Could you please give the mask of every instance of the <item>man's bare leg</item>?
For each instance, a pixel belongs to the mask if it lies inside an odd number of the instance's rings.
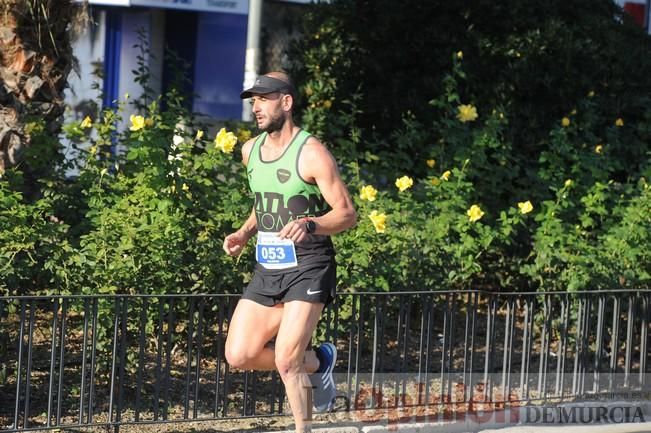
[[[277,334],[282,318],[284,304],[279,304],[272,307],[267,307],[250,300],[242,299],[238,303],[229,325],[225,351],[226,358],[230,365],[237,368],[264,371],[276,370],[274,346],[267,343]],[[307,350],[304,358],[305,368],[308,373],[312,373],[318,369],[319,362],[313,350]]]
[[[225,346],[225,355],[228,362],[231,366],[246,370],[276,370],[274,350],[267,344],[278,332],[283,314],[283,305],[281,304],[271,307],[264,306],[248,299],[241,299],[238,303],[229,324],[228,334]]]
[[[323,304],[314,304],[301,301],[294,301],[272,307],[267,307],[250,300],[243,299],[239,301],[229,325],[225,353],[226,359],[232,367],[248,370],[279,370],[284,383],[298,432],[310,431],[311,425],[312,399],[307,393],[311,393],[312,387],[306,373],[314,373],[319,368],[319,361],[313,350],[305,351],[309,343],[323,308]],[[267,344],[274,336],[278,336],[274,346]],[[296,323],[305,323],[304,327],[297,327]]]
[[[316,371],[319,363],[314,352],[305,350],[310,341],[319,319],[324,305],[302,301],[291,301],[284,304],[283,314],[276,339],[275,354],[275,364],[284,383],[286,392],[295,422],[297,433],[303,433],[311,431],[312,420],[312,400],[311,396],[312,386],[307,373]]]

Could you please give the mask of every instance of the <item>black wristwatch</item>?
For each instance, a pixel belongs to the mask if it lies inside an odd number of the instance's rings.
[[[316,224],[313,220],[306,218],[305,221],[305,228],[307,233],[309,234],[313,234],[316,230]]]

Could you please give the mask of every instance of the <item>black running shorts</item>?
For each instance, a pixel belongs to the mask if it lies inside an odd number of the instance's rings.
[[[251,300],[265,306],[270,306],[296,300],[318,303],[328,304],[333,301],[336,294],[336,262],[331,262],[302,265],[295,270],[288,270],[276,273],[270,273],[262,271],[256,268],[252,280],[244,291],[242,298]]]

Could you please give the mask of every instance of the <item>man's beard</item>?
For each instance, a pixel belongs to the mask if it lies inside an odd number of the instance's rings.
[[[279,116],[271,119],[269,123],[266,128],[262,130],[268,133],[272,133],[278,131],[280,131],[284,125],[286,120],[284,116]]]

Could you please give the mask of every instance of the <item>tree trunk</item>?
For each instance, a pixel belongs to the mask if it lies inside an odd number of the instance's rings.
[[[64,110],[63,91],[67,83],[67,78],[75,63],[71,42],[72,25],[76,23],[81,11],[85,6],[69,0],[0,0],[0,98],[0,174],[7,168],[21,163],[31,142],[29,131],[25,126],[30,121],[43,121],[46,134],[55,136],[60,132]]]

